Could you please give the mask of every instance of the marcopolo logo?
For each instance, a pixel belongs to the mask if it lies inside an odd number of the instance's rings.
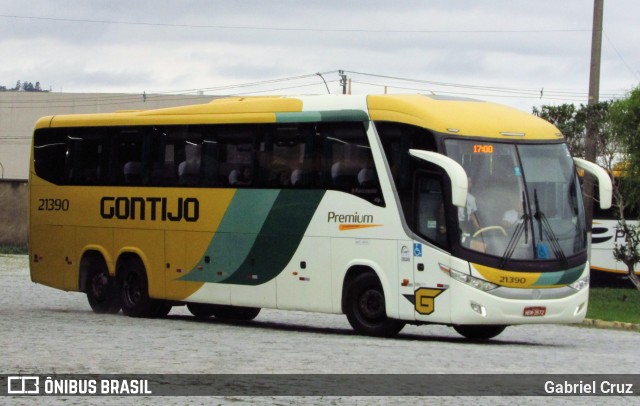
[[[339,230],[344,231],[363,228],[378,227],[382,226],[382,224],[374,224],[374,216],[369,214],[360,214],[356,212],[352,214],[342,214],[334,212],[328,212],[327,217],[327,223],[335,223],[339,224]]]
[[[198,221],[199,217],[199,203],[198,199],[193,197],[185,198],[181,197],[176,200],[170,200],[165,197],[115,197],[107,196],[100,199],[100,211],[101,217],[105,219],[136,220],[166,221],[177,222],[181,221],[192,222]]]

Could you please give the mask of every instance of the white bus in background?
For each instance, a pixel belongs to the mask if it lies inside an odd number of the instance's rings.
[[[617,213],[618,208],[614,204],[611,208],[605,210],[595,205],[592,224],[592,231],[591,252],[590,261],[592,273],[591,273],[594,284],[604,286],[618,282],[623,279],[628,272],[627,266],[614,258],[613,251],[616,245],[624,244],[625,240],[624,234],[620,228]],[[639,225],[638,217],[638,213],[632,210],[625,210],[625,218],[628,224]],[[640,275],[640,266],[636,265],[635,269],[635,273]]]

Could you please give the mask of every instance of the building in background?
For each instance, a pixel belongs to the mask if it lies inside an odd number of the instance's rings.
[[[27,247],[27,215],[28,197],[26,184],[28,177],[31,141],[35,122],[41,117],[62,114],[104,113],[122,110],[143,110],[206,103],[217,97],[198,95],[168,95],[80,93],[26,92],[2,91],[0,95],[0,226],[0,246],[10,246]]]
[[[29,153],[34,124],[39,117],[62,114],[105,113],[121,110],[145,110],[184,105],[206,103],[215,98],[214,96],[192,95],[121,94],[87,93],[22,92],[6,91],[0,93],[0,179],[28,180]]]

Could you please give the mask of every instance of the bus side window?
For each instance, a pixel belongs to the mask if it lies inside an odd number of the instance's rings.
[[[443,247],[447,247],[447,232],[442,183],[439,176],[425,171],[419,171],[416,175],[415,183],[414,206],[414,228],[418,234],[437,245]]]
[[[50,129],[39,129],[35,131],[34,138],[34,163],[36,174],[43,179],[52,183],[60,185],[65,184],[65,163],[67,152],[67,139],[66,130],[62,129]]]
[[[227,125],[217,127],[216,132],[217,141],[219,144],[219,165],[218,178],[222,186],[231,187],[259,187],[259,181],[254,178],[256,163],[256,152],[255,145],[257,136],[258,126],[254,125],[246,125]]]
[[[286,124],[275,127],[270,126],[264,128],[263,136],[260,143],[258,163],[260,168],[260,182],[264,187],[287,188],[292,185],[292,175],[293,171],[300,168],[303,164],[303,160],[305,145],[305,141],[300,132],[302,125],[298,124]]]
[[[201,154],[201,170],[203,185],[208,186],[219,186],[223,185],[219,181],[220,153],[219,143],[215,135],[210,132],[204,135],[203,140]]]
[[[87,128],[75,128],[77,129],[67,130],[67,146],[66,165],[67,179],[64,180],[65,184],[80,185],[98,185],[105,184],[108,171],[108,149],[105,143],[104,133],[101,129]]]
[[[178,184],[182,186],[196,186],[200,185],[201,177],[201,145],[199,140],[194,139],[187,141],[184,145],[184,160],[181,161],[178,166]]]
[[[390,169],[394,185],[398,194],[405,222],[413,231],[426,237],[433,229],[424,228],[430,224],[416,220],[416,216],[422,215],[413,206],[427,203],[423,202],[416,203],[414,195],[415,183],[414,174],[421,169],[431,169],[424,163],[410,156],[409,149],[416,149],[430,151],[436,151],[436,143],[434,135],[426,129],[406,124],[390,122],[375,122],[375,126],[383,147],[386,159]],[[435,242],[441,237],[435,238],[433,234],[429,239]],[[425,200],[429,195],[421,197]],[[419,224],[422,229],[416,229]]]
[[[377,170],[374,163],[370,145],[363,123],[359,122],[350,122],[346,123],[329,123],[323,126],[322,134],[324,139],[323,154],[322,182],[323,186],[329,189],[338,190],[355,195],[379,206],[385,207],[384,200],[378,180]]]
[[[127,185],[140,185],[142,181],[142,163],[138,161],[129,161],[124,164],[123,171],[125,183]]]
[[[200,160],[185,160],[180,163],[178,167],[178,172],[179,184],[183,186],[195,186],[200,184]]]
[[[142,152],[143,144],[143,138],[140,129],[123,127],[118,129],[117,140],[117,150],[116,155],[120,164],[120,172],[117,180],[117,184],[128,186],[138,186],[142,185],[143,177]]]

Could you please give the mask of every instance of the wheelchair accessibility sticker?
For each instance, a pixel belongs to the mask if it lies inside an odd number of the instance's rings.
[[[414,249],[413,249],[415,258],[416,257],[422,257],[422,244],[420,243],[414,243]]]

